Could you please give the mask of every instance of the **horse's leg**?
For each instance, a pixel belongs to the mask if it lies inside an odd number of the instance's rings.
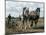
[[[28,19],[26,16],[26,24]]]
[[[33,25],[33,19],[31,22],[31,28]]]
[[[29,17],[29,21],[30,23],[30,19]]]
[[[24,23],[25,17],[24,19],[23,17],[23,25]]]
[[[31,20],[31,19],[29,16],[29,24]]]
[[[38,20],[35,21],[35,26],[37,26],[37,24]]]
[[[26,17],[24,17],[23,21],[23,25],[26,21],[27,24],[27,20]]]
[[[33,23],[32,22],[32,20],[31,22],[32,18],[33,17],[29,16],[29,22]]]
[[[25,22],[27,22],[27,19],[25,17]]]
[[[25,17],[25,21],[27,24],[27,17]]]

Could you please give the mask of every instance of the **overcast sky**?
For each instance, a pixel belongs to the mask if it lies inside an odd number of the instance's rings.
[[[10,1],[12,0],[8,1],[6,1],[6,18],[10,13],[11,15],[12,16],[17,17],[22,14],[23,10],[23,7],[28,7],[29,8],[29,12],[30,11],[34,10],[39,7],[40,9],[40,17],[41,17],[45,16],[42,14],[44,13],[43,8],[43,3],[39,3],[29,2],[15,2],[14,0]]]

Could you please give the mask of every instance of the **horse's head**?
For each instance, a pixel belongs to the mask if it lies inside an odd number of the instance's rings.
[[[23,10],[24,12],[26,9],[26,7],[24,7]]]
[[[29,12],[29,8],[25,8],[24,12],[25,13],[23,14],[28,16]]]
[[[37,15],[40,16],[40,8],[37,8],[36,11]]]
[[[40,8],[38,8],[37,7],[36,12],[40,12]]]

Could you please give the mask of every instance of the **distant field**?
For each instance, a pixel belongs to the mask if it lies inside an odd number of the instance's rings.
[[[11,26],[12,27],[11,28],[8,28],[7,26],[7,20],[6,21],[6,33],[25,33],[23,32],[27,33],[31,33],[40,32],[44,32],[44,19],[42,18],[40,18],[37,24],[37,25],[36,27],[34,22],[33,25],[33,27],[30,26],[31,22],[28,21],[27,23],[25,22],[24,26],[22,22],[23,21],[17,21],[14,19],[14,24],[14,26],[13,26],[10,25],[13,24],[12,22],[13,22],[13,20],[11,23],[11,24],[9,25],[8,26]],[[16,25],[17,23],[17,27]]]

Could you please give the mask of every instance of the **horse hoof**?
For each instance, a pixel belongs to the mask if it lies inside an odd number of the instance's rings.
[[[31,27],[33,26],[32,24]]]
[[[31,26],[32,28],[33,24],[31,24]]]
[[[31,26],[32,28],[32,25]]]

